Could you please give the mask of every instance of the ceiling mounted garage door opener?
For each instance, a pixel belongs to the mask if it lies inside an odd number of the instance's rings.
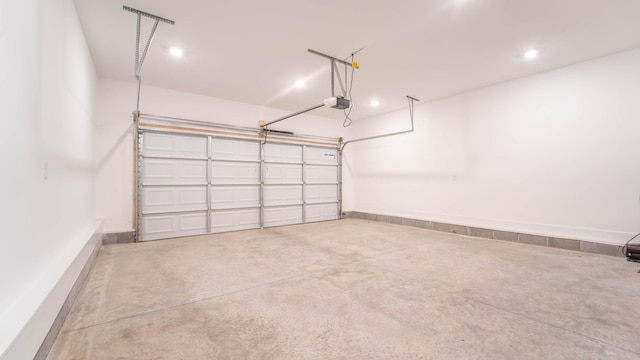
[[[330,60],[331,74],[331,96],[319,104],[311,107],[279,118],[266,123],[261,121],[258,125],[266,131],[266,132],[271,131],[265,127],[292,117],[320,108],[325,106],[341,110],[347,109],[351,106],[350,99],[346,98],[347,93],[345,88],[346,84],[343,84],[338,68],[337,64],[341,64],[345,66],[345,77],[346,75],[346,68],[358,69],[359,65],[357,61],[347,62],[347,61],[330,56],[308,48],[308,52],[326,58]],[[338,78],[338,82],[342,91],[342,96],[336,96],[335,91],[335,79]]]

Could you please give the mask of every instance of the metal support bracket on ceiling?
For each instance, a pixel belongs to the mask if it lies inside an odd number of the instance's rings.
[[[345,84],[343,84],[337,65],[337,63],[343,64],[345,67],[345,77],[346,75],[346,67],[349,66],[358,70],[359,66],[357,62],[348,62],[319,52],[308,48],[308,52],[323,57],[330,59],[331,73],[331,97],[335,96],[335,83],[336,75],[343,94],[346,98],[346,88],[345,90],[346,82],[345,78]]]
[[[174,21],[136,9],[123,5],[123,10],[137,14],[136,42],[135,59],[135,70],[134,74],[135,78],[138,82],[138,88],[136,112],[139,114],[140,91],[141,81],[140,73],[148,50],[153,39],[159,22],[163,22],[171,25],[175,25]],[[141,20],[142,16],[155,20],[155,21],[141,56],[140,54]]]
[[[421,101],[411,96],[406,95],[409,103],[409,108],[411,124],[411,129],[409,130],[401,131],[387,134],[383,134],[374,136],[366,137],[357,139],[349,140],[343,143],[340,150],[342,152],[346,146],[350,143],[363,141],[376,139],[393,136],[409,133],[414,131],[414,101]]]
[[[335,97],[335,83],[336,75],[337,73],[337,78],[342,91],[343,97],[346,97],[346,77],[345,80],[345,84],[343,84],[337,65],[338,63],[345,65],[345,77],[346,75],[346,68],[351,66],[354,70],[359,68],[358,62],[350,62],[327,55],[308,48],[308,52],[326,58],[330,60],[331,78],[331,97]],[[326,105],[322,102],[321,104],[313,106],[279,118],[271,121],[261,125],[259,125],[263,128],[273,124],[310,111],[317,109]]]

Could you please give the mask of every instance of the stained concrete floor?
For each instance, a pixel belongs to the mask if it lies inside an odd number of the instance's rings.
[[[51,352],[48,359],[640,359],[640,282],[639,265],[619,258],[450,234],[403,226],[349,219],[337,221],[133,244],[108,245],[103,248]]]

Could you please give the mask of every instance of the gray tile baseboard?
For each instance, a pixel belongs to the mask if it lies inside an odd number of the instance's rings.
[[[444,223],[390,216],[351,211],[343,214],[343,218],[351,218],[405,225],[432,230],[472,236],[482,238],[501,240],[548,247],[605,255],[622,257],[622,245],[614,245],[580,240],[551,237],[522,233],[505,231]]]
[[[45,360],[50,352],[57,337],[78,295],[83,284],[95,262],[102,245],[101,239],[103,235],[102,233],[97,233],[92,236],[90,242],[93,247],[90,254],[82,268],[62,306],[51,327],[34,358],[34,360]]]
[[[92,250],[91,254],[84,265],[55,320],[52,326],[33,360],[44,360],[48,355],[63,325],[65,320],[68,315],[75,300],[78,295],[82,285],[94,263],[100,250],[103,245],[112,244],[131,243],[135,241],[134,231],[126,231],[128,232],[110,233],[97,233],[93,235],[91,242],[96,244]]]
[[[127,243],[131,243],[135,242],[135,233],[132,229],[132,231],[121,232],[115,233],[104,233],[102,237],[102,245],[118,244]]]

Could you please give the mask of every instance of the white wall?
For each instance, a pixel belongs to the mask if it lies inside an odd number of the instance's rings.
[[[0,179],[1,205],[0,228],[3,232],[0,242],[0,357],[25,359],[33,357],[62,304],[44,302],[98,226],[93,216],[93,178],[92,113],[96,76],[72,0],[39,1],[34,0],[0,2],[0,112],[2,120],[0,135],[0,162],[2,169]],[[43,321],[27,331],[25,326],[39,310]],[[15,345],[20,333],[22,337],[21,346]]]
[[[431,103],[420,104],[415,107],[415,133],[351,145],[345,151],[345,168],[353,177],[353,210],[498,229],[619,244],[640,230],[640,50],[634,50],[463,94]],[[409,128],[408,110],[392,113],[356,122],[353,130],[356,137]]]
[[[133,158],[132,113],[136,106],[137,83],[106,79],[99,79],[97,90],[96,125],[95,133],[97,174],[95,186],[95,214],[100,218],[105,218],[105,233],[132,230],[133,188]],[[174,117],[256,128],[260,119],[268,121],[290,113],[286,111],[160,88],[142,85],[140,112],[154,115]],[[270,128],[310,135],[336,137],[344,136],[345,130],[342,126],[342,120],[320,117],[310,112],[275,124]]]

